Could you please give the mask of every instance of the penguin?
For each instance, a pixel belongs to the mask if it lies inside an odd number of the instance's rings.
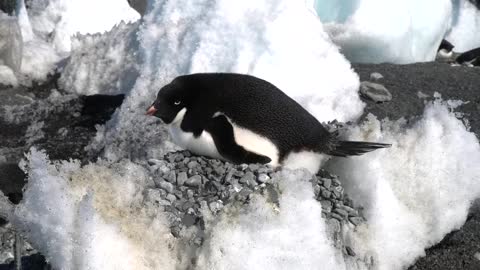
[[[437,51],[437,59],[451,59],[453,55],[453,51],[454,45],[452,44],[448,41],[444,39],[443,39]]]
[[[249,163],[269,164],[275,167],[282,166],[291,169],[305,168],[313,173],[318,171],[323,161],[332,156],[344,157],[363,154],[377,149],[391,146],[390,144],[339,140],[337,132],[329,132],[318,120],[299,104],[274,85],[265,80],[249,75],[230,73],[199,73],[179,76],[159,90],[155,102],[147,109],[146,114],[160,118],[168,127],[173,140],[177,145],[194,153],[231,162],[236,164]]]
[[[463,64],[469,66],[480,66],[480,48],[477,48],[470,50],[460,54],[456,59],[456,62],[459,64]]]

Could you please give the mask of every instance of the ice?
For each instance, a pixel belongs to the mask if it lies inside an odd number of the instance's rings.
[[[480,35],[478,34],[480,31],[480,11],[475,5],[468,1],[455,0],[453,3],[454,14],[452,22],[452,26],[451,30],[447,34],[446,39],[450,41],[455,47],[454,50],[458,52],[464,52],[476,48],[480,47]]]
[[[127,95],[122,107],[105,127],[100,130],[96,140],[91,147],[105,150],[105,157],[114,160],[127,156],[133,158],[161,155],[163,147],[159,147],[160,142],[158,133],[165,133],[164,128],[156,121],[143,115],[144,111],[152,102],[158,90],[178,75],[197,72],[234,72],[251,74],[270,81],[296,100],[322,121],[337,119],[344,121],[355,119],[360,115],[364,105],[360,100],[357,93],[359,82],[358,76],[352,71],[350,65],[329,40],[314,12],[301,1],[245,1],[239,2],[202,0],[185,3],[166,1],[154,1],[149,5],[138,33],[141,60],[140,75],[131,91]]]
[[[61,88],[73,93],[86,95],[93,94],[115,94],[126,93],[130,91],[139,75],[139,58],[138,51],[139,45],[136,37],[139,23],[121,23],[102,35],[97,34],[91,35],[78,35],[74,37],[72,45],[73,49],[67,64],[64,68],[59,81]]]
[[[405,1],[385,0],[354,0],[338,2],[326,0],[315,0],[314,5],[318,15],[324,23],[324,28],[335,44],[339,46],[343,54],[352,62],[378,63],[385,62],[399,63],[401,64],[415,62],[430,61],[435,59],[438,46],[449,28],[452,16],[452,5],[451,0],[409,0]]]
[[[374,116],[369,116],[369,121],[357,128],[350,131],[350,139],[388,142],[393,144],[390,149],[376,151],[362,156],[333,162],[331,169],[340,176],[346,186],[346,190],[356,203],[364,206],[368,225],[358,232],[355,251],[372,252],[376,255],[380,269],[403,269],[413,263],[416,258],[425,254],[424,249],[438,243],[447,233],[459,228],[465,222],[470,205],[475,199],[480,197],[480,169],[477,165],[480,161],[480,144],[474,133],[467,131],[461,120],[457,119],[454,113],[449,111],[447,104],[438,100],[432,104],[427,105],[422,117],[411,126],[404,120],[379,122]]]

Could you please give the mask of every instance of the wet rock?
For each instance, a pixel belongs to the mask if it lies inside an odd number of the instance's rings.
[[[380,84],[366,81],[363,82],[361,82],[360,89],[360,94],[365,97],[369,99],[378,103],[383,102],[387,102],[393,99],[391,94],[386,87]]]

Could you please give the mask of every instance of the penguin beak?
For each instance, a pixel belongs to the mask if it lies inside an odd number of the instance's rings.
[[[157,111],[157,110],[153,105],[146,111],[146,115],[153,116]]]

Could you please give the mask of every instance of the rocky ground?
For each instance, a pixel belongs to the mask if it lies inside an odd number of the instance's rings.
[[[81,97],[60,95],[51,89],[56,88],[55,76],[46,84],[13,90],[7,87],[0,88],[0,105],[7,105],[6,118],[0,118],[0,189],[15,203],[20,200],[25,177],[16,164],[31,144],[46,150],[52,159],[79,159],[86,162],[95,158],[95,153],[87,154],[83,149],[95,133],[95,125],[104,123],[123,100],[122,96],[99,96]],[[273,172],[271,168],[264,166],[236,166],[194,156],[187,152],[168,154],[163,160],[149,160],[149,168],[155,180],[156,188],[150,191],[152,200],[171,214],[173,235],[184,226],[201,226],[201,216],[198,210],[204,204],[214,213],[232,200],[247,203],[249,195],[255,192],[269,193],[274,202],[275,186],[270,182]],[[435,91],[440,93],[444,98],[471,101],[459,109],[469,121],[473,132],[480,136],[480,79],[480,68],[454,67],[440,62],[408,65],[353,65],[363,81],[370,80],[384,85],[392,95],[392,101],[378,104],[365,98],[367,105],[366,113],[371,112],[381,118],[387,117],[391,119],[415,117],[423,112],[424,100],[432,97]],[[480,204],[473,206],[467,222],[460,230],[450,233],[441,243],[427,250],[427,255],[416,262],[410,269],[480,269]],[[343,192],[339,181],[324,171],[312,179],[317,198],[322,204],[333,239],[343,225],[353,226],[362,221],[361,213]],[[0,231],[2,236],[0,249],[1,257],[6,259],[0,269],[13,269],[11,246],[15,235],[7,223],[3,222]],[[26,269],[44,269],[47,265],[44,258],[26,244],[23,249],[25,256],[22,260]],[[355,257],[355,252],[348,247],[340,246],[347,257]],[[383,78],[369,78],[374,71],[382,74]],[[202,239],[200,234],[195,243],[201,244]]]

